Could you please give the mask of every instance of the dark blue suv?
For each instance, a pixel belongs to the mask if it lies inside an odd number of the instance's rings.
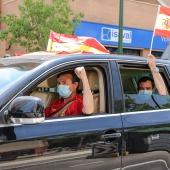
[[[170,169],[170,94],[170,62],[166,60],[156,60],[157,66],[164,81],[167,89],[167,95],[162,96],[156,93],[146,100],[141,99],[137,90],[137,82],[140,76],[152,76],[147,63],[147,59],[142,57],[123,56],[103,54],[60,55],[42,52],[38,53],[27,54],[19,57],[12,57],[0,59],[0,169],[16,169],[31,170],[41,168],[41,170],[50,169],[70,169],[85,170],[89,169],[104,170],[119,169],[134,170],[138,169],[142,170],[146,169],[153,170],[166,170]],[[57,74],[68,70],[72,70],[83,65],[86,70],[94,100],[94,112],[90,115],[73,116],[49,118],[44,118],[44,108],[48,106],[52,101],[58,98],[56,76]],[[82,87],[80,84],[78,93],[82,94]]]

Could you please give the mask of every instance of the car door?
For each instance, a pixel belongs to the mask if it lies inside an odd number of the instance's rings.
[[[169,74],[165,66],[161,63],[157,63],[157,67],[160,69],[160,74],[165,82],[168,94],[163,96],[156,93],[147,99],[142,99],[140,95],[137,94],[137,90],[135,85],[135,81],[138,77],[147,76],[152,76],[146,62],[137,61],[135,62],[119,63],[120,69],[120,74],[122,81],[122,85],[124,93],[124,101],[125,109],[122,114],[122,118],[124,130],[124,147],[127,152],[127,156],[122,158],[122,169],[132,170],[141,169],[151,169],[155,170],[156,169],[163,170],[170,169],[170,157],[169,153],[170,149],[170,118],[169,114],[170,112],[169,105],[170,107],[169,87]]]
[[[0,169],[11,169],[15,167],[17,169],[24,169],[31,170],[40,168],[42,169],[76,169],[80,170],[93,169],[99,170],[100,169],[121,169],[122,153],[122,143],[123,139],[122,122],[120,113],[114,114],[114,110],[116,109],[120,111],[121,105],[118,96],[122,96],[117,89],[117,82],[120,79],[113,81],[112,74],[113,70],[117,78],[119,73],[116,65],[114,62],[110,65],[109,61],[98,60],[83,61],[79,60],[73,64],[67,63],[62,63],[63,66],[51,68],[49,72],[45,69],[45,73],[40,73],[39,84],[46,77],[52,76],[51,70],[56,73],[66,69],[67,68],[73,68],[84,65],[86,69],[93,68],[98,71],[100,78],[101,85],[100,90],[100,94],[104,97],[99,101],[103,106],[100,111],[89,116],[62,117],[50,118],[45,119],[44,123],[26,125],[22,124],[0,124],[0,158],[1,160]],[[20,94],[26,94],[31,88],[35,86],[34,81],[26,88],[28,89],[21,90]],[[117,96],[113,97],[115,91]],[[119,107],[115,104],[119,104]]]

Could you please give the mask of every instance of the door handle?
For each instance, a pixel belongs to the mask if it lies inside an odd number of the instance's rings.
[[[101,140],[112,139],[113,138],[117,138],[121,137],[121,133],[110,133],[112,134],[107,134],[101,135]]]

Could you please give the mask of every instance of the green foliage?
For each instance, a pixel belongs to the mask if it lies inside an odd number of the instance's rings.
[[[159,109],[158,108],[157,106],[153,107],[155,106],[150,106],[149,103],[144,103],[146,102],[142,103],[136,103],[135,99],[130,97],[131,96],[125,95],[125,104],[126,112],[142,111],[155,110]]]
[[[125,94],[125,104],[126,112],[143,111],[151,110],[164,109],[169,109],[170,107],[170,97],[169,95],[165,96],[167,95],[152,95],[152,96],[149,100],[145,101],[135,100],[134,96],[130,97],[132,96],[129,94]],[[135,95],[136,99],[141,99],[138,96],[138,94]],[[141,102],[138,102],[139,101]]]
[[[13,44],[18,44],[23,47],[24,47],[30,52],[37,51],[46,50],[47,45],[50,32],[52,30],[58,33],[70,34],[74,34],[74,27],[78,27],[81,22],[80,18],[84,18],[82,13],[76,13],[70,8],[69,4],[69,0],[52,0],[51,4],[44,3],[44,0],[24,0],[23,5],[19,5],[18,8],[20,12],[20,17],[13,15],[7,15],[0,18],[0,22],[6,24],[8,30],[0,31],[0,40],[7,40],[8,38],[8,43],[12,45]],[[76,21],[75,23],[72,21]]]

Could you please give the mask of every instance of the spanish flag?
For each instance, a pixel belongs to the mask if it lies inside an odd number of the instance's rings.
[[[54,52],[60,54],[70,54],[74,53],[79,54],[85,53],[83,54],[109,54],[109,51],[99,42],[94,38],[90,37],[78,36],[65,34],[55,33],[55,32],[51,30],[49,40],[48,39],[47,51],[52,52]]]
[[[163,36],[161,37],[169,38],[170,36],[170,8],[165,7],[163,6],[159,6],[157,17],[155,25],[155,31],[154,35]]]

